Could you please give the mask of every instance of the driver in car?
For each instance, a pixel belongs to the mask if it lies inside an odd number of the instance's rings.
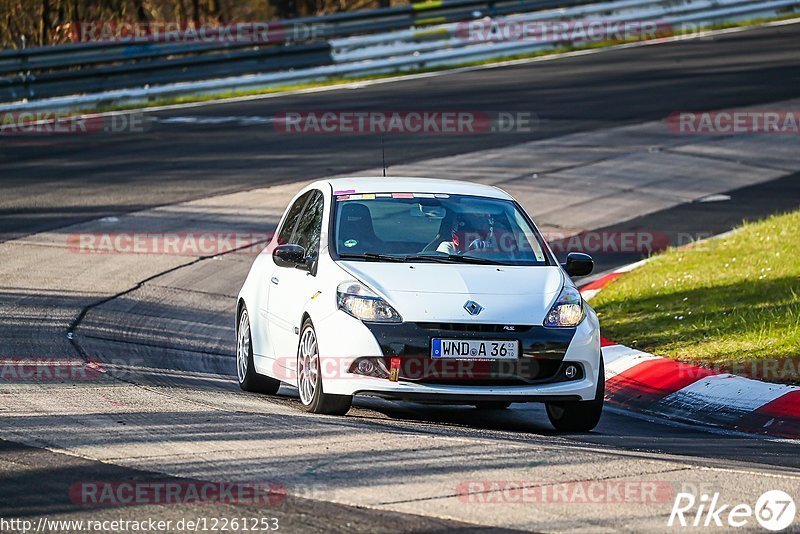
[[[469,251],[478,250],[482,250],[493,247],[493,237],[494,232],[492,216],[484,216],[468,217],[461,214],[456,214],[453,218],[451,229],[451,240],[442,242],[437,248],[437,252],[454,255],[462,255]]]

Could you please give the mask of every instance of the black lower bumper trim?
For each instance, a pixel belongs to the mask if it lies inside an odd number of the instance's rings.
[[[483,402],[541,403],[550,402],[582,401],[581,397],[577,395],[490,395],[451,393],[401,392],[394,393],[382,391],[359,390],[354,394],[377,397],[390,400],[399,400],[437,404],[473,404]]]

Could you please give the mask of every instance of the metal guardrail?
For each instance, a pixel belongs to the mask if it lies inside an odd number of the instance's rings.
[[[679,2],[668,2],[649,0],[619,0],[612,3],[607,2],[558,10],[557,18],[552,11],[540,11],[509,16],[492,20],[498,24],[521,24],[560,19],[575,21],[598,19],[609,12],[613,3],[614,16],[608,18],[616,22],[653,21],[659,28],[686,29],[695,22],[723,22],[738,14],[749,14],[790,6],[800,6],[796,0],[774,0],[759,2],[748,0],[699,0]],[[451,50],[469,47],[476,56],[481,53],[479,47],[491,54],[503,50],[511,54],[525,53],[565,45],[582,45],[580,40],[565,42],[560,39],[541,39],[534,41],[523,41],[497,42],[486,40],[465,39],[463,34],[467,28],[462,24],[443,24],[424,31],[413,30],[331,40],[334,63],[344,63],[394,57],[405,54],[421,55],[425,52],[447,49]],[[438,40],[431,42],[427,37],[434,33]],[[430,62],[421,63],[419,67],[432,66]]]
[[[29,100],[22,103],[0,105],[4,109],[28,109],[40,106],[35,101],[42,98],[41,106],[69,106],[108,100],[149,98],[191,93],[200,93],[319,80],[328,78],[417,69],[521,54],[560,46],[581,44],[580,40],[474,41],[459,35],[466,21],[490,23],[523,23],[539,21],[592,19],[620,21],[657,21],[660,25],[715,24],[800,11],[800,0],[616,0],[604,2],[581,0],[446,0],[406,6],[278,22],[294,29],[318,24],[314,37],[325,35],[327,40],[305,43],[287,40],[279,44],[262,44],[221,42],[205,43],[173,43],[167,39],[84,43],[15,51],[0,51],[0,101]]]
[[[309,66],[308,60],[313,57],[316,65],[332,64],[332,58],[318,54],[310,57],[298,43],[351,35],[390,31],[441,22],[469,20],[479,16],[512,13],[591,3],[597,0],[430,0],[412,5],[334,14],[322,17],[301,18],[268,23],[267,33],[277,35],[276,40],[262,43],[228,41],[217,31],[208,28],[202,37],[210,42],[176,42],[175,34],[163,33],[155,37],[99,42],[78,43],[18,50],[0,51],[0,100],[44,98],[66,94],[114,89],[148,83],[152,85],[250,73],[267,72],[289,67],[300,68]],[[143,81],[132,73],[152,71],[155,79]],[[299,59],[296,65],[290,65],[279,57]],[[208,56],[204,61],[191,56]],[[96,87],[92,87],[92,79],[99,81]],[[170,68],[175,78],[169,79]],[[265,61],[252,61],[261,57]]]
[[[234,52],[189,55],[159,60],[150,55],[145,62],[138,58],[128,62],[106,66],[40,72],[34,75],[24,74],[14,77],[0,79],[0,95],[8,94],[12,99],[27,98],[42,98],[88,92],[99,92],[128,87],[174,83],[247,74],[258,72],[269,72],[333,64],[330,43],[322,42],[279,47],[262,47]]]

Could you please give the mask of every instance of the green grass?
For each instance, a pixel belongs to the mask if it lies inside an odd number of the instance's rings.
[[[600,318],[603,335],[617,342],[658,355],[775,382],[799,383],[800,361],[800,262],[797,257],[800,246],[800,210],[742,226],[735,234],[683,249],[669,249],[638,269],[622,276],[599,293],[592,302]]]

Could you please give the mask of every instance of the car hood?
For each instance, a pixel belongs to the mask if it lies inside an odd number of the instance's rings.
[[[489,324],[541,324],[564,283],[562,269],[552,266],[495,266],[460,264],[414,263],[389,263],[344,261],[339,264],[354,277],[369,286],[396,308],[405,321],[430,322],[471,322]],[[477,315],[470,315],[463,306],[470,300],[478,303],[484,309]]]

